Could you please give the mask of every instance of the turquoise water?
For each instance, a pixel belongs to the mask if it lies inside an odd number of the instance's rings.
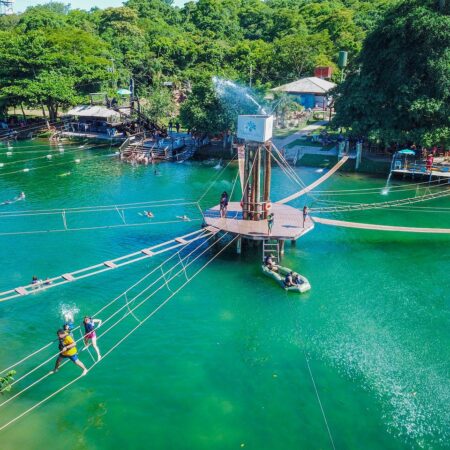
[[[260,273],[257,249],[249,249],[240,257],[229,247],[165,306],[83,378],[1,433],[1,449],[115,449],[123,448],[206,449],[330,449],[332,445],[339,449],[449,449],[450,402],[449,371],[449,270],[450,249],[448,237],[355,230],[318,226],[293,247],[287,244],[284,262],[309,278],[313,289],[304,295],[287,294]],[[0,145],[0,203],[24,191],[27,200],[0,207],[1,212],[179,199],[197,200],[218,171],[203,163],[161,164],[157,176],[151,167],[133,167],[119,163],[110,148],[93,149],[64,146],[65,152],[49,148],[45,141],[17,142],[10,157]],[[152,207],[155,218],[150,221],[137,214],[143,209],[126,209],[126,223],[140,226],[30,234],[24,232],[64,229],[61,215],[0,218],[0,232],[25,234],[0,234],[2,271],[0,291],[28,283],[34,273],[43,279],[123,255],[196,229],[200,222],[170,223],[179,215],[201,218],[196,206]],[[66,308],[78,310],[77,319],[101,308],[169,256],[165,255],[60,287],[0,304],[0,359],[2,369],[52,339]],[[340,219],[397,225],[450,227],[449,199],[416,204],[442,210],[385,210],[333,214]],[[80,375],[78,367],[70,364],[0,409],[0,426]],[[327,196],[328,200],[371,202],[415,196],[415,189],[381,196],[385,180],[358,174],[337,174],[319,188],[333,190],[378,187],[381,191],[369,195]],[[116,211],[66,215],[69,229],[118,225],[123,223]],[[232,189],[236,169],[231,165],[200,203],[204,208],[217,202],[219,192]],[[98,343],[104,353],[138,323],[130,315]],[[295,186],[275,168],[272,198],[276,199],[295,191]],[[171,294],[165,287],[135,312],[140,320]],[[17,377],[57,351],[57,345],[18,368]],[[51,362],[12,389],[12,394],[51,370]],[[322,175],[313,168],[295,169],[306,183]],[[197,269],[213,255],[212,250],[192,264],[192,270]],[[174,291],[184,282],[182,273],[168,286]],[[88,365],[93,364],[87,351],[79,356]],[[322,205],[310,196],[306,202],[314,207]],[[123,298],[105,315],[124,305]],[[0,404],[12,395],[0,395]]]

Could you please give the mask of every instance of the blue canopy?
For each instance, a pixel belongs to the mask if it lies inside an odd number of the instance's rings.
[[[117,91],[117,94],[122,95],[131,95],[131,91],[127,89],[122,88]]]
[[[415,152],[412,150],[408,149],[404,149],[397,152],[400,154],[409,155],[415,155]]]

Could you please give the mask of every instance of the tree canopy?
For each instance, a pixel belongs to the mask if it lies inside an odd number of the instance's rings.
[[[358,57],[354,62],[351,73],[337,91],[335,125],[340,126],[351,127],[354,132],[386,143],[391,141],[417,143],[427,146],[450,143],[450,9],[446,2],[431,0],[406,0],[390,11],[368,36]]]
[[[383,13],[395,0],[206,0],[190,1],[180,8],[172,5],[171,0],[127,0],[122,7],[101,9],[94,8],[89,11],[73,10],[58,2],[28,8],[23,14],[0,17],[0,97],[9,99],[10,104],[47,105],[52,114],[56,114],[57,109],[79,100],[90,90],[112,89],[117,85],[128,85],[129,76],[133,76],[138,93],[159,92],[160,96],[155,114],[160,115],[164,94],[159,89],[164,81],[169,81],[176,87],[199,84],[199,91],[208,92],[204,83],[213,76],[221,76],[245,83],[251,82],[256,88],[269,88],[305,76],[309,76],[317,64],[334,66],[336,79],[340,78],[337,62],[339,50],[348,50],[351,58],[356,57],[362,46],[365,36],[375,27]],[[208,106],[209,96],[204,96],[204,107]]]

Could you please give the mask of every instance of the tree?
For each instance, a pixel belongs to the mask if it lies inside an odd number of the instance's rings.
[[[164,87],[154,87],[147,92],[144,97],[142,102],[143,108],[143,112],[152,122],[157,123],[170,116],[175,112],[175,104],[170,90]]]
[[[59,107],[64,107],[79,101],[81,95],[97,90],[101,82],[109,79],[111,75],[108,71],[111,63],[107,46],[101,39],[84,31],[68,26],[58,29],[33,29],[20,33],[0,32],[0,95],[8,95],[9,101],[12,105],[23,103],[32,106],[44,105],[48,107],[51,118],[55,118]]]
[[[393,8],[368,37],[350,75],[337,92],[335,126],[351,127],[354,132],[385,142],[393,141],[405,143],[412,142],[428,146],[440,143],[444,145],[450,141],[450,19],[448,5],[443,10],[435,0],[406,0]]]

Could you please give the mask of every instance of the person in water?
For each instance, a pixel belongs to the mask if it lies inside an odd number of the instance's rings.
[[[35,275],[33,275],[31,283],[34,289],[37,288],[39,288],[42,282],[42,280],[39,280],[37,276]]]
[[[178,220],[179,219],[183,221],[190,221],[190,218],[186,215],[182,215],[184,216],[176,216]]]
[[[285,287],[290,287],[295,286],[295,284],[293,280],[293,273],[291,270],[286,276],[284,281]]]
[[[154,214],[150,211],[144,211],[144,215],[149,218],[153,218],[154,216]]]
[[[268,232],[269,236],[272,232],[273,227],[274,223],[274,214],[272,213],[270,213],[267,217]]]
[[[102,360],[101,359],[101,355],[97,343],[97,338],[96,334],[95,329],[101,326],[102,322],[100,319],[94,319],[85,315],[83,323],[85,330],[84,340],[85,348],[88,348],[90,341],[97,354],[98,361]]]
[[[224,191],[221,196],[220,201],[220,216],[222,217],[226,217],[227,213],[227,209],[229,201],[229,197],[227,192],[225,191]]]
[[[63,329],[68,335],[73,336],[74,323],[71,321],[66,321],[63,325],[62,329]]]
[[[57,331],[59,346],[60,354],[57,359],[54,367],[53,374],[57,372],[62,361],[67,358],[71,360],[75,364],[82,369],[82,376],[86,375],[88,371],[84,364],[79,360],[75,341],[65,330],[61,329]]]
[[[304,229],[306,219],[308,214],[308,209],[306,205],[303,208],[302,212],[303,214],[303,227]]]

